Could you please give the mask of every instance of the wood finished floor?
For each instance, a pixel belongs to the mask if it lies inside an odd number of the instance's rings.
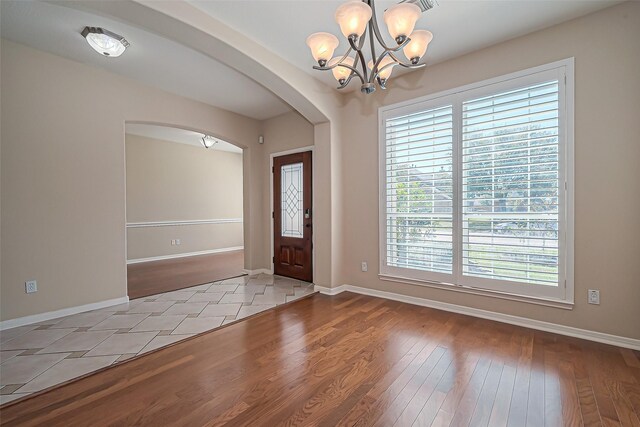
[[[203,255],[132,264],[127,265],[128,296],[132,299],[139,298],[221,280],[242,275],[244,266],[244,250],[239,250],[215,254]]]
[[[1,425],[100,425],[271,426],[294,425],[341,426],[442,426],[446,425],[511,426],[640,425],[640,353],[624,349],[372,297],[344,293],[334,297],[316,295],[114,367],[27,400],[5,406],[0,413]]]

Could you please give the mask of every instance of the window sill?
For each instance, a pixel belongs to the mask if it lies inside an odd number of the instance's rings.
[[[465,293],[527,303],[540,305],[568,310],[572,310],[574,305],[573,301],[568,301],[555,299],[535,297],[490,290],[476,288],[439,282],[435,282],[420,280],[385,274],[378,274],[379,278],[384,281],[395,282],[412,285]]]

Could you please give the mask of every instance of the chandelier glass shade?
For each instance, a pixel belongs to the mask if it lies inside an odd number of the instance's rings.
[[[337,37],[330,33],[323,32],[311,34],[306,41],[317,64],[314,69],[326,71],[331,70],[334,77],[339,83],[338,90],[346,87],[354,77],[360,79],[362,92],[367,94],[375,91],[376,85],[384,89],[394,67],[417,68],[425,66],[418,61],[425,55],[427,48],[433,37],[431,32],[424,30],[414,30],[416,23],[422,12],[419,6],[411,3],[401,3],[392,6],[384,12],[383,16],[389,35],[395,40],[395,45],[389,46],[384,41],[377,22],[374,0],[350,0],[337,8],[335,18],[343,35],[347,38],[350,47],[344,55],[332,57],[339,44]],[[367,64],[365,59],[364,44],[368,31],[371,59]],[[408,62],[399,59],[398,51],[402,51]]]
[[[313,34],[307,38],[306,42],[311,50],[313,58],[320,64],[325,64],[332,56],[339,43],[337,37],[332,34],[323,32]]]
[[[372,10],[369,5],[359,0],[350,1],[338,7],[335,14],[335,19],[339,26],[344,36],[348,38],[354,35],[358,37],[362,36],[366,29],[368,23],[372,16]]]

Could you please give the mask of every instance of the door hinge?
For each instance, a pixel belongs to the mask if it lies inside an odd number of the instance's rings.
[[[275,214],[273,210],[272,213],[272,218],[275,218]]]
[[[276,256],[272,257],[272,263],[276,264],[275,263],[275,257]]]

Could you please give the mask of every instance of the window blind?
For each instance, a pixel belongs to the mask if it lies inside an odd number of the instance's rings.
[[[395,280],[472,293],[499,293],[501,297],[562,306],[573,303],[573,60],[567,59],[381,108],[379,117],[380,215],[380,277],[385,280]]]
[[[386,216],[385,232],[386,244],[386,265],[393,267],[402,267],[417,270],[452,274],[453,264],[453,107],[448,105],[390,119],[385,122],[386,140],[385,164],[386,168],[385,192]]]
[[[559,155],[559,82],[554,80],[463,102],[461,140],[462,194],[462,275],[467,276],[553,286],[557,286],[559,281],[559,208],[560,204]]]

